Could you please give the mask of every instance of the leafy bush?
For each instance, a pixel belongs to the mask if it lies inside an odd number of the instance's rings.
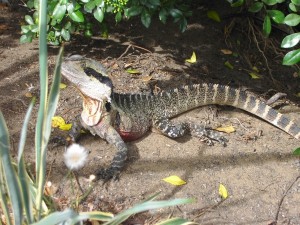
[[[47,19],[47,40],[52,44],[57,45],[64,41],[69,41],[72,33],[83,33],[87,37],[91,37],[94,31],[93,26],[96,22],[100,23],[100,26],[103,36],[107,36],[107,27],[105,20],[108,16],[113,16],[116,23],[120,22],[123,19],[129,19],[135,16],[139,16],[143,25],[148,28],[150,26],[152,16],[157,15],[162,23],[166,23],[169,16],[172,17],[174,22],[179,24],[179,27],[182,32],[186,29],[187,25],[186,17],[190,16],[191,12],[186,4],[186,1],[176,0],[72,0],[51,0],[48,2]],[[33,14],[25,16],[26,25],[21,26],[22,34],[23,34],[20,39],[21,43],[30,42],[39,35],[38,29],[39,23],[39,15],[38,11],[39,5],[39,0],[28,0],[27,7],[32,10]]]
[[[254,0],[256,1],[250,0],[252,1],[248,1],[249,5],[248,11],[254,13],[260,13],[263,17],[263,25],[262,29],[265,36],[268,37],[272,30],[272,24],[282,24],[288,26],[293,33],[287,36],[282,40],[281,47],[284,48],[291,48],[295,46],[299,43],[300,39],[300,32],[295,32],[294,27],[298,26],[300,22],[300,0]],[[283,65],[293,65],[300,62],[300,49],[296,49],[291,51],[286,54],[283,60]],[[233,6],[240,6],[246,3],[246,0],[226,0]]]

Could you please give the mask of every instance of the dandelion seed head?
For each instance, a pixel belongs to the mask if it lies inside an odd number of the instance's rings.
[[[82,146],[78,144],[74,143],[73,144],[69,146],[64,154],[64,161],[67,167],[71,170],[77,170],[83,167],[86,161],[87,161],[88,153],[86,149]]]

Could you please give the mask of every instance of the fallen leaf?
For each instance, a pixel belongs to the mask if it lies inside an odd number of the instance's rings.
[[[142,80],[145,82],[147,82],[151,80],[152,78],[152,76],[144,76],[146,77],[142,77]]]
[[[195,52],[193,51],[192,55],[190,59],[189,59],[184,60],[189,63],[195,63],[197,61]]]
[[[259,69],[255,66],[253,66],[252,69],[253,71],[259,73]]]
[[[214,130],[216,130],[222,132],[228,133],[232,133],[236,131],[235,130],[233,126],[228,126],[224,127],[219,127]]]
[[[293,155],[300,156],[300,147],[298,148],[293,151]]]
[[[219,187],[219,195],[224,199],[226,199],[228,196],[228,192],[226,188],[223,184],[220,184]]]
[[[232,51],[228,49],[221,49],[221,52],[226,55],[231,55],[232,53]]]
[[[51,126],[55,128],[57,127],[58,128],[65,131],[70,130],[72,126],[72,124],[66,124],[64,119],[60,116],[54,116],[56,117],[52,117],[52,121]]]
[[[227,68],[232,69],[234,68],[232,64],[228,61],[227,60],[224,64]]]
[[[252,79],[261,79],[261,77],[258,73],[254,72],[250,72],[249,75],[250,75]]]
[[[210,11],[207,11],[207,17],[217,22],[221,22],[220,16],[219,15],[216,11],[212,10],[208,10]]]
[[[63,89],[67,87],[67,85],[63,83],[60,83],[59,87],[61,88],[59,89]]]
[[[32,98],[33,97],[32,93],[28,92],[26,92],[25,95],[27,98]]]
[[[296,94],[296,97],[300,97],[300,92]]]
[[[132,74],[140,74],[141,72],[135,69],[127,69],[126,72]]]
[[[173,185],[180,186],[186,184],[186,182],[177,176],[173,175],[174,176],[170,176],[163,179],[164,181]]]

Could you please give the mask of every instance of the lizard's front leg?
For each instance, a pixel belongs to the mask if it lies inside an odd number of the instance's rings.
[[[117,179],[119,174],[124,166],[127,158],[128,150],[127,146],[119,134],[110,123],[110,116],[106,114],[97,125],[93,126],[87,126],[82,120],[81,122],[83,126],[84,127],[89,130],[92,134],[96,134],[107,141],[108,143],[113,145],[116,147],[117,151],[110,165],[107,169],[100,169],[96,172],[97,178],[97,179],[101,179],[106,181],[112,178]]]

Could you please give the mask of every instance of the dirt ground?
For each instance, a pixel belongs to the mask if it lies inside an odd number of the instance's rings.
[[[299,141],[262,120],[234,107],[201,107],[182,116],[209,123],[212,127],[231,125],[235,126],[236,132],[224,135],[229,141],[226,148],[217,143],[213,146],[209,146],[195,138],[186,137],[175,140],[165,137],[154,131],[137,141],[129,143],[130,157],[119,181],[103,185],[100,180],[85,200],[80,204],[79,209],[84,211],[99,210],[117,213],[145,199],[155,193],[161,192],[158,199],[193,198],[197,201],[192,204],[141,214],[129,219],[126,224],[152,224],[171,215],[186,218],[202,224],[271,224],[278,219],[278,224],[300,224],[300,204],[299,157],[292,156],[291,152],[300,146]],[[195,1],[193,17],[189,19],[187,32],[181,33],[171,21],[166,27],[155,20],[149,29],[144,28],[138,20],[112,25],[108,40],[97,37],[87,40],[79,35],[73,38],[65,47],[65,55],[78,54],[85,55],[101,62],[106,66],[114,82],[115,90],[121,92],[147,92],[151,89],[158,90],[189,83],[208,82],[227,84],[237,87],[244,87],[267,99],[277,92],[284,92],[288,96],[278,104],[277,109],[285,113],[299,124],[299,98],[294,96],[300,92],[300,78],[294,75],[295,68],[281,66],[282,55],[269,48],[273,42],[278,47],[283,34],[275,29],[273,41],[267,40],[265,46],[261,39],[254,39],[246,17],[235,17],[233,13],[218,7],[218,1]],[[12,155],[16,155],[20,129],[31,95],[39,96],[38,45],[37,40],[30,44],[19,44],[20,26],[25,14],[24,9],[1,7],[0,24],[0,109],[4,115],[11,135]],[[53,196],[59,208],[64,208],[82,194],[75,184],[75,195],[70,188],[70,180],[67,176],[68,172],[63,160],[64,147],[54,147],[50,145],[48,155],[48,181],[52,182]],[[86,134],[79,142],[89,150],[88,162],[84,168],[77,172],[81,186],[85,192],[89,187],[88,177],[99,167],[107,166],[115,153],[114,148],[99,138]],[[81,100],[77,91],[64,80],[68,87],[61,90],[57,114],[64,117],[69,123],[80,112]],[[28,162],[34,162],[34,133],[37,105],[29,127],[26,156]],[[188,183],[182,186],[173,186],[161,180],[170,175],[178,175]],[[217,10],[224,19],[219,24],[207,18],[206,13],[209,9]],[[218,189],[220,182],[228,188],[229,198],[220,204]],[[49,66],[53,69],[58,48],[49,47]],[[258,68],[262,79],[253,79],[248,75],[254,65]],[[197,55],[197,63],[189,64],[184,61],[191,56],[193,50]],[[129,67],[139,70],[142,74],[129,74],[124,71]],[[237,54],[226,55],[220,51],[227,48]],[[261,46],[268,64],[257,47],[257,43]],[[230,69],[224,65],[227,60],[234,68]],[[66,133],[53,129],[53,135]],[[272,70],[270,75],[267,66]],[[257,28],[262,25],[258,21]]]

